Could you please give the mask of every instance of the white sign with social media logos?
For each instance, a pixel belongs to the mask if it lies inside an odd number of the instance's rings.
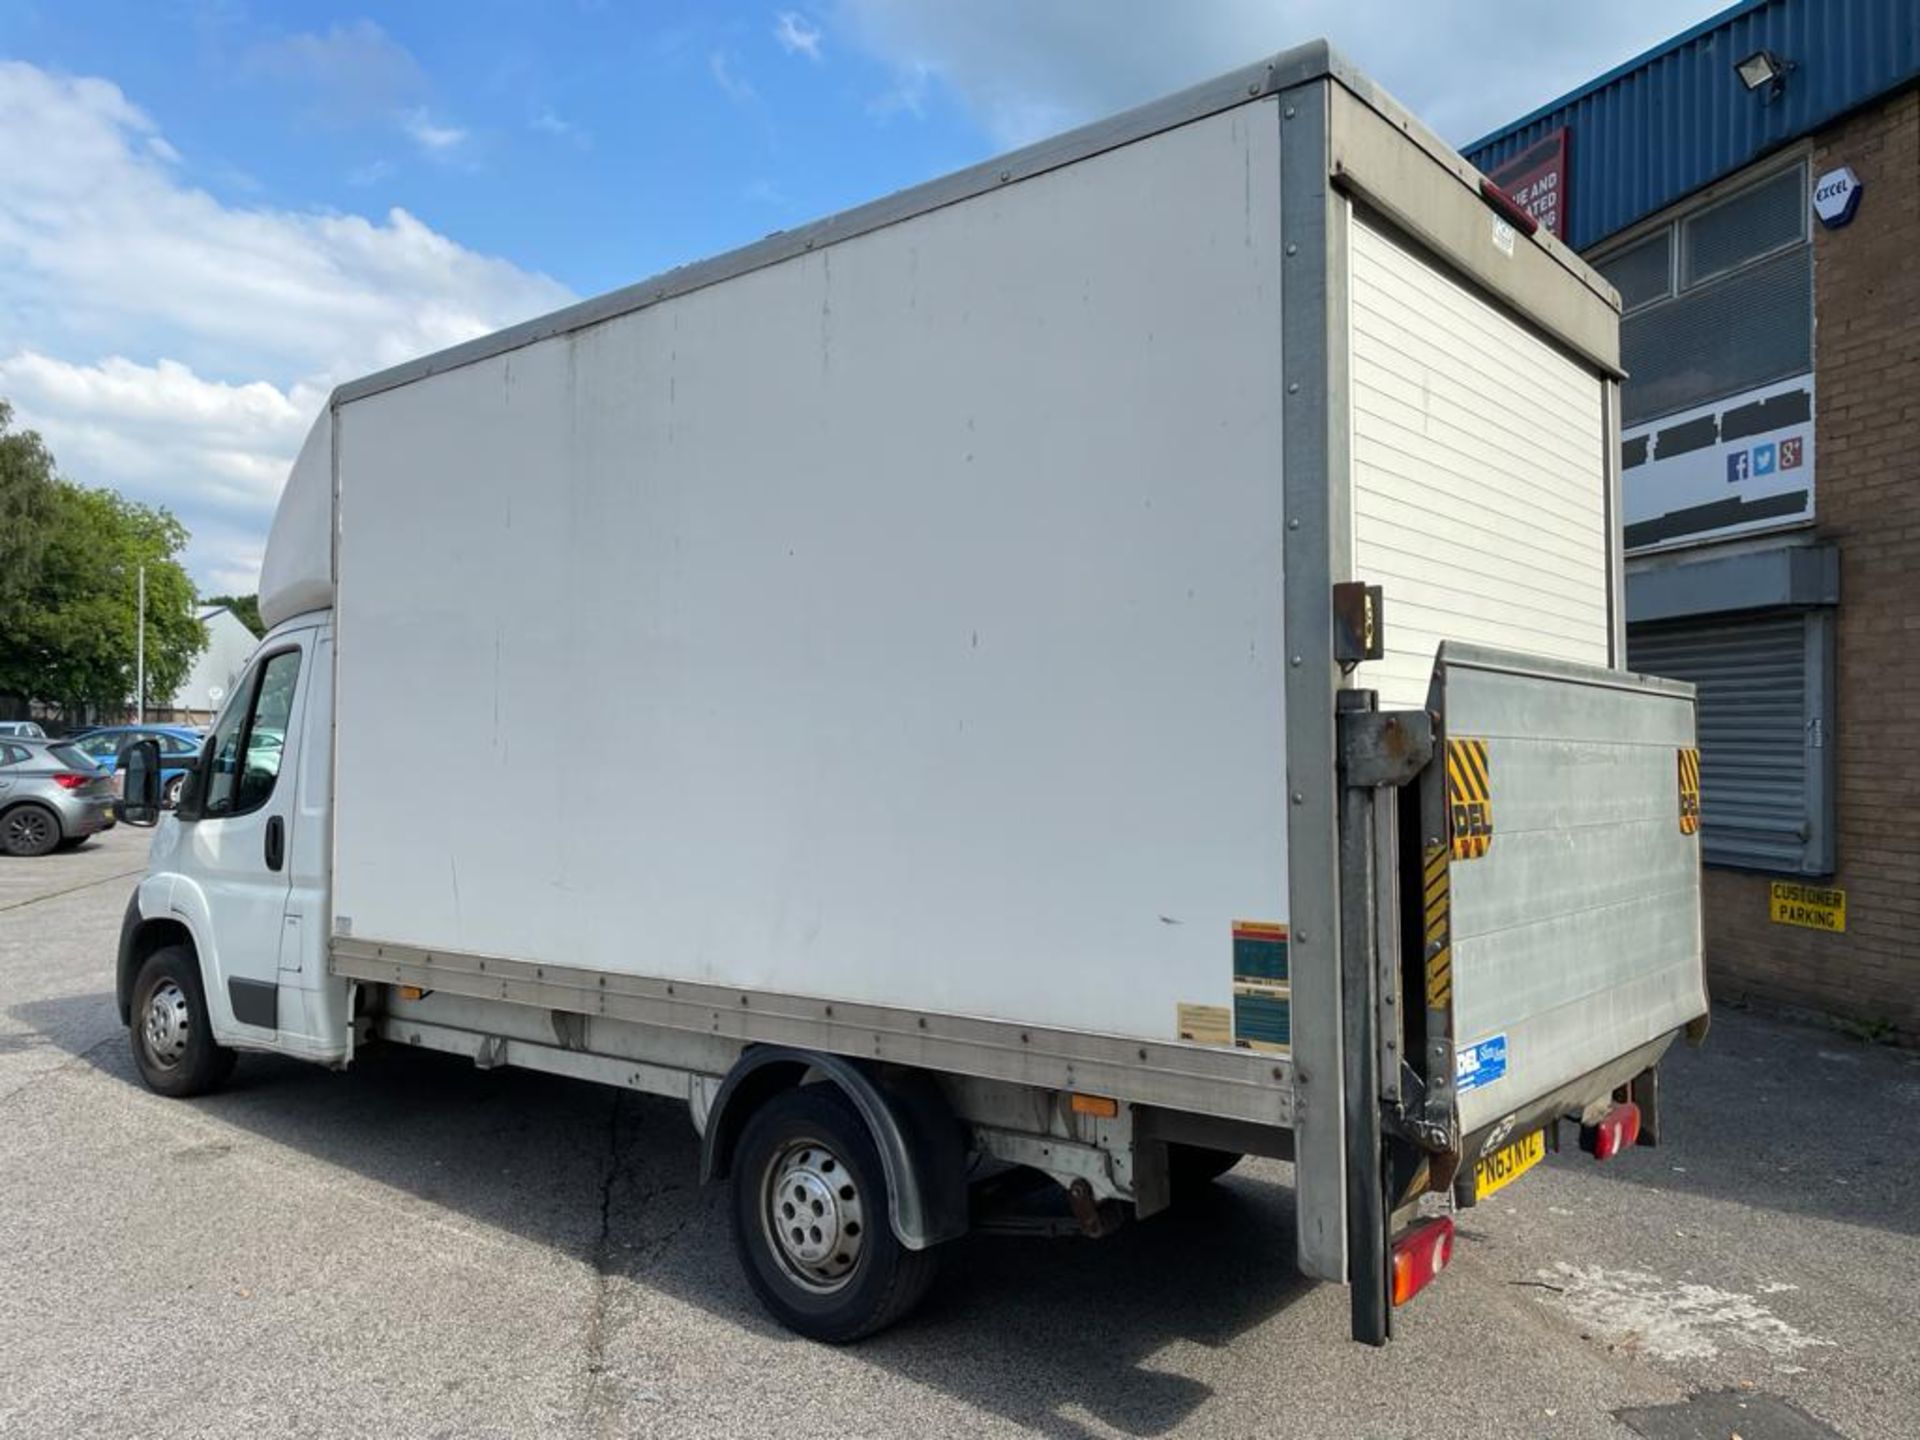
[[[1626,549],[1630,552],[1669,548],[1807,523],[1814,519],[1814,380],[1811,373],[1769,385],[1622,431],[1622,483]]]

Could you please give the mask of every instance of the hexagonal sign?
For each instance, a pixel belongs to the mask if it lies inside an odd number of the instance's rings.
[[[1843,166],[1819,175],[1814,189],[1813,206],[1820,221],[1829,228],[1838,228],[1850,223],[1858,209],[1863,187],[1851,166]]]

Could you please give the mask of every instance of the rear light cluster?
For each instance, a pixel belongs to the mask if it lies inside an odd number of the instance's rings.
[[[1642,1117],[1637,1105],[1629,1102],[1617,1105],[1595,1125],[1582,1127],[1579,1146],[1598,1160],[1606,1160],[1631,1147],[1638,1141]]]
[[[65,790],[72,791],[80,789],[97,777],[91,775],[69,772],[55,773],[51,778],[55,783]]]
[[[1440,1274],[1451,1258],[1454,1242],[1454,1220],[1450,1217],[1441,1217],[1418,1226],[1393,1243],[1391,1250],[1391,1295],[1393,1306],[1403,1305]]]

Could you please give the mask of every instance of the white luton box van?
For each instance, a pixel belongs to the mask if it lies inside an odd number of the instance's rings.
[[[370,1044],[417,1046],[683,1099],[701,1136],[704,1176],[730,1181],[741,1261],[769,1309],[803,1334],[849,1340],[898,1318],[924,1290],[944,1242],[997,1220],[975,1182],[1017,1172],[1066,1189],[1061,1218],[1095,1234],[1162,1209],[1245,1153],[1293,1161],[1302,1270],[1352,1287],[1355,1336],[1385,1340],[1394,1308],[1445,1265],[1454,1210],[1511,1181],[1573,1127],[1598,1155],[1657,1133],[1655,1066],[1676,1035],[1704,1024],[1693,692],[1623,671],[1614,292],[1326,46],[1316,44],[1011,156],[339,388],[297,458],[274,523],[260,598],[271,631],[213,731],[177,811],[159,816],[150,754],[130,753],[127,819],[160,825],[121,938],[118,995],[147,1082],[177,1096],[216,1084],[238,1051],[273,1051],[343,1068]]]

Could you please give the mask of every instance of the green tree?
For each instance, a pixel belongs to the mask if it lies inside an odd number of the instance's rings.
[[[57,479],[53,459],[36,432],[12,429],[12,410],[6,401],[0,399],[0,644],[18,628],[42,568],[46,545],[52,529]]]
[[[0,690],[58,705],[71,716],[86,707],[117,714],[134,693],[138,571],[146,567],[146,695],[165,698],[177,689],[205,641],[205,630],[193,616],[194,585],[176,558],[185,547],[188,532],[169,512],[58,478],[51,455],[30,431],[8,435],[0,426],[0,505],[30,517],[27,525],[0,527],[9,572],[18,558],[21,573],[6,577],[5,613],[0,614]]]
[[[202,603],[207,606],[223,606],[231,611],[259,638],[264,638],[265,627],[260,614],[257,594],[241,595],[218,595],[206,597]]]

